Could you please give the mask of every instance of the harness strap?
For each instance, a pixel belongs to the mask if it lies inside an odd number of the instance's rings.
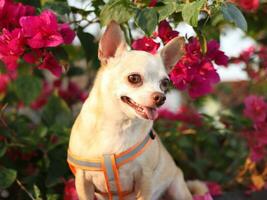
[[[117,154],[104,154],[101,159],[87,159],[74,155],[68,150],[68,156],[67,161],[74,176],[77,168],[90,171],[103,171],[105,178],[108,194],[110,200],[122,200],[124,196],[130,192],[123,192],[120,182],[119,175],[119,167],[133,160],[137,157],[143,153],[147,146],[154,140],[155,136],[152,129],[148,135],[144,139],[144,140],[125,151],[121,153]]]

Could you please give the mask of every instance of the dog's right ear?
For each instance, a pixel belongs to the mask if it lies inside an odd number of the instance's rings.
[[[105,65],[108,61],[109,58],[118,56],[120,55],[126,50],[127,46],[124,36],[124,35],[119,25],[115,21],[111,21],[107,27],[107,28],[100,40],[99,45],[98,53],[98,57],[101,62],[102,65]]]

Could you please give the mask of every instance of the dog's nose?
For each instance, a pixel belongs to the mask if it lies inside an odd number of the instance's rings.
[[[156,106],[160,107],[159,106],[163,105],[166,99],[166,96],[162,93],[158,92],[154,92],[152,95],[153,100],[156,105]]]

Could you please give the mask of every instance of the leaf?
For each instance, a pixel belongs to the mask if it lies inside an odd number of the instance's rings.
[[[156,27],[158,23],[158,15],[155,9],[151,8],[145,8],[137,12],[136,20],[136,24],[144,31],[147,36],[151,36]]]
[[[71,66],[68,71],[67,74],[69,77],[78,76],[82,75],[86,72],[85,71],[83,68],[79,67]]]
[[[85,53],[85,54],[87,61],[87,62],[91,61],[94,63],[94,67],[96,70],[99,66],[98,56],[97,54],[98,50],[98,46],[93,35],[89,33],[86,33],[84,32],[82,27],[79,27],[77,33],[77,35],[81,43],[81,45]]]
[[[3,189],[7,188],[12,185],[15,180],[17,176],[17,172],[15,170],[6,168],[0,168],[0,188]]]
[[[42,118],[45,124],[50,127],[55,126],[65,128],[70,126],[72,121],[72,115],[70,110],[66,103],[61,99],[59,97],[52,95],[54,96],[50,97],[48,102],[45,106],[42,113]]]
[[[244,31],[247,31],[247,23],[245,18],[242,13],[235,5],[230,3],[225,3],[227,4],[222,5],[221,10],[225,19],[226,20],[227,20],[234,23],[235,25]]]
[[[6,144],[4,141],[1,141],[0,144],[0,157],[2,157],[5,153],[7,149],[7,145]]]
[[[253,174],[251,177],[251,180],[254,186],[259,190],[263,188],[265,184],[264,178],[260,175]]]
[[[175,1],[171,0],[166,0],[165,2],[164,0],[164,5],[156,7],[154,8],[158,11],[159,15],[159,21],[161,21],[165,19],[175,12],[181,12],[184,5],[185,4],[179,4]]]
[[[194,2],[185,4],[183,8],[182,13],[183,20],[194,27],[196,27],[198,24],[198,19],[199,13],[201,9],[206,1],[207,0],[199,0]]]
[[[46,2],[43,7],[45,9],[50,9],[61,15],[68,14],[72,11],[71,10],[67,3],[68,2]]]
[[[41,192],[39,188],[35,185],[33,186],[34,192],[35,200],[42,200],[41,196]]]
[[[23,76],[19,76],[18,79],[15,80],[14,84],[14,88],[15,92],[19,99],[23,101],[26,105],[28,105],[39,96],[40,93],[42,88],[42,84],[40,80],[36,77],[27,75],[21,75]]]
[[[105,25],[109,24],[109,22],[113,20],[120,24],[128,21],[134,14],[135,10],[134,6],[131,1],[127,0],[111,0],[104,6],[100,13],[100,16],[99,16],[101,24]]]

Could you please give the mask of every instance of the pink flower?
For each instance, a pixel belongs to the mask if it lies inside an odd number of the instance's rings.
[[[179,32],[175,31],[172,30],[172,28],[169,23],[165,20],[164,20],[160,22],[158,28],[158,35],[162,40],[164,44],[168,43],[170,40],[178,36],[179,34]]]
[[[196,111],[191,108],[185,107],[187,106],[181,106],[177,112],[172,112],[168,110],[164,109],[160,109],[159,112],[159,119],[175,120],[184,122],[190,124],[192,124],[198,127],[202,125],[202,118],[200,114]]]
[[[64,200],[79,200],[76,190],[75,185],[75,180],[73,179],[69,179],[69,180],[65,182],[64,195]]]
[[[135,50],[140,50],[148,52],[152,54],[155,54],[157,51],[160,45],[159,43],[155,42],[152,38],[144,37],[143,38],[135,40],[132,44],[132,48]]]
[[[213,88],[213,84],[219,83],[220,78],[212,62],[213,60],[219,64],[226,64],[226,59],[228,62],[228,58],[224,54],[221,50],[220,52],[218,43],[213,41],[209,42],[209,46],[207,54],[205,55],[202,54],[200,45],[199,41],[195,38],[191,38],[188,44],[185,45],[186,54],[181,58],[170,73],[170,77],[173,83],[178,89],[183,90],[188,89],[189,95],[193,98],[197,98],[212,92]]]
[[[48,101],[49,96],[52,94],[53,90],[52,86],[51,86],[45,81],[44,80],[43,85],[42,91],[41,93],[34,102],[31,103],[30,107],[35,110],[37,110],[43,107]]]
[[[24,52],[24,46],[23,48],[24,42],[22,33],[20,29],[15,29],[12,31],[11,32],[5,29],[3,29],[3,32],[1,36],[0,37],[0,60],[2,60],[5,64],[8,70],[12,71],[16,70],[17,66],[17,62],[19,58]]]
[[[63,38],[65,44],[71,44],[74,39],[75,35],[75,33],[70,27],[67,23],[63,23],[65,24],[59,24],[59,31]]]
[[[244,115],[249,118],[254,122],[262,122],[266,120],[267,112],[267,103],[265,102],[263,97],[251,95],[251,96],[246,97],[246,98],[244,102],[245,106]]]
[[[9,82],[10,82],[10,79],[8,75],[6,74],[0,74],[0,94],[3,93],[5,93]]]
[[[213,200],[213,199],[210,193],[206,193],[205,195],[195,195],[193,196],[193,200]]]
[[[218,183],[214,182],[206,182],[206,184],[209,190],[209,193],[213,196],[220,196],[222,193],[222,189],[220,185]]]
[[[35,8],[31,6],[25,5],[24,5],[21,3],[16,3],[10,0],[0,0],[0,29],[7,28],[5,29],[11,30],[17,27],[19,27],[19,19],[23,16],[30,16],[35,14]]]
[[[20,24],[23,30],[24,35],[27,39],[27,44],[32,48],[34,48],[54,47],[58,46],[64,42],[64,40],[62,36],[58,31],[58,25],[56,15],[51,11],[47,10],[42,12],[40,16],[29,16],[20,18]]]
[[[37,67],[40,69],[46,69],[50,71],[51,73],[57,77],[59,77],[62,73],[62,68],[59,64],[55,57],[54,56],[51,52],[45,52],[43,56],[43,60],[41,64]]]
[[[249,12],[254,11],[255,11],[259,8],[259,4],[260,4],[259,0],[239,0],[238,3],[239,6],[244,10]]]
[[[148,6],[150,7],[154,7],[157,3],[157,0],[151,0]]]
[[[218,65],[222,65],[226,66],[228,63],[228,57],[223,53],[225,52],[220,51],[219,48],[220,47],[219,43],[215,40],[212,40],[208,42],[207,46],[207,50],[206,57],[210,59],[210,60],[214,60],[214,62]]]
[[[62,84],[62,82],[60,81],[58,81],[53,84],[57,87],[58,87],[58,92],[60,97],[62,98],[70,105],[77,102],[77,101],[81,101],[84,102],[88,95],[88,94],[84,92],[79,88],[77,84],[71,81],[66,85]]]

